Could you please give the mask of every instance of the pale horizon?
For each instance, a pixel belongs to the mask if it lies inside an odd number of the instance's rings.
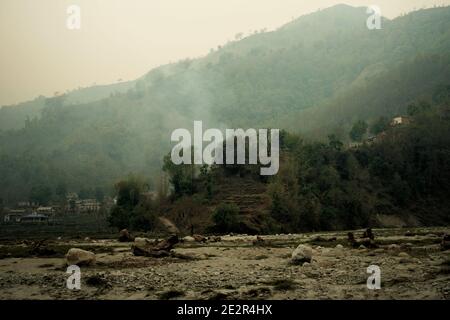
[[[283,0],[247,0],[244,5],[240,0],[219,1],[201,0],[187,1],[109,0],[62,0],[57,2],[50,0],[2,0],[0,7],[0,35],[2,46],[0,57],[0,106],[15,104],[33,99],[40,95],[51,96],[81,87],[109,84],[134,80],[156,67],[188,58],[196,58],[206,55],[210,50],[233,39],[236,34],[242,32],[246,34],[262,29],[273,30],[301,16],[342,3],[356,7],[375,5],[380,7],[384,16],[390,19],[418,9],[450,5],[450,0],[406,0],[369,2],[357,0],[340,1],[326,0],[313,1]],[[81,7],[81,30],[68,30],[66,26],[67,7],[73,4]]]

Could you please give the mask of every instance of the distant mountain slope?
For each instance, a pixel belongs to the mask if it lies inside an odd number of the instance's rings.
[[[203,120],[205,127],[279,127],[303,133],[312,139],[322,138],[332,131],[344,138],[350,125],[355,119],[369,120],[380,115],[390,116],[404,111],[409,100],[431,96],[436,86],[449,84],[450,31],[450,7],[423,10],[392,20],[383,20],[382,30],[367,30],[366,25],[367,16],[365,9],[340,5],[302,17],[272,32],[259,33],[227,44],[203,58],[183,61],[155,69],[135,81],[110,86],[89,88],[48,99],[42,97],[30,102],[0,109],[0,196],[9,202],[28,197],[33,186],[45,184],[53,188],[62,182],[71,190],[77,191],[84,187],[106,189],[117,179],[132,171],[152,177],[159,172],[163,155],[170,151],[170,134],[173,129],[181,127],[192,128],[192,120]]]
[[[48,105],[47,98],[43,96],[36,97],[36,99],[16,105],[6,106],[2,106],[0,109],[0,130],[10,130],[24,128],[26,119],[32,119],[36,117],[40,117],[42,110]],[[127,91],[135,86],[134,81],[107,85],[100,85],[84,88],[80,88],[64,94],[64,105],[70,105],[93,102],[108,97],[113,94],[118,94],[127,92]]]
[[[373,120],[381,116],[392,117],[406,113],[408,105],[416,100],[431,101],[434,93],[444,85],[450,84],[450,55],[432,55],[430,56],[420,56],[379,73],[367,79],[360,79],[351,84],[347,90],[328,102],[316,107],[298,111],[295,115],[280,116],[279,124],[293,131],[300,132],[313,139],[325,139],[329,133],[335,133],[345,141],[353,123],[358,120]]]

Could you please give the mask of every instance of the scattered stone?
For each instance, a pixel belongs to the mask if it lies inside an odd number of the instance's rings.
[[[66,261],[67,265],[71,265],[86,266],[90,265],[95,264],[96,260],[96,257],[94,253],[89,251],[84,250],[77,248],[71,248],[67,253],[65,257],[66,257]]]
[[[302,266],[302,267],[306,268],[304,267],[309,267],[311,264],[308,262],[304,262]]]
[[[337,244],[335,248],[338,249],[343,249],[344,248],[343,245],[339,244]]]
[[[312,248],[306,245],[302,244],[300,244],[294,251],[291,256],[291,263],[295,264],[296,265],[302,264],[306,262],[310,263],[312,259],[313,252]]]
[[[133,242],[134,240],[134,239],[131,235],[127,229],[124,229],[119,232],[119,242]]]
[[[405,236],[410,237],[411,236],[415,236],[415,234],[409,230],[408,230],[405,232]]]
[[[182,241],[185,242],[192,242],[197,241],[193,238],[195,237],[189,236],[184,236],[186,237],[182,238]]]
[[[358,248],[359,249],[366,249],[366,245],[365,247],[362,243]]]
[[[365,237],[360,240],[356,240],[353,233],[352,232],[348,232],[347,237],[348,235],[348,240],[350,244],[353,248],[360,248],[362,244],[365,248],[369,248],[373,249],[378,248],[378,245],[375,243],[374,236],[370,228],[369,228],[362,234],[368,237]]]
[[[407,253],[405,252],[400,252],[398,255],[399,257],[408,258],[411,256]]]
[[[86,237],[85,236],[84,241],[90,241],[91,240],[90,237]]]

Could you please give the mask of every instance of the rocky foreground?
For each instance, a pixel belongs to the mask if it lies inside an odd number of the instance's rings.
[[[0,244],[0,299],[450,299],[450,250],[442,247],[441,242],[444,234],[449,233],[450,228],[421,228],[417,229],[374,229],[374,248],[349,243],[347,232],[260,236],[229,235],[211,240],[186,238],[183,242],[176,244],[169,255],[159,257],[135,256],[132,249],[135,243],[112,240],[86,240],[80,241],[58,239],[47,241],[44,247],[28,241],[9,241]],[[92,252],[96,259],[81,267],[81,290],[69,290],[65,284],[68,279],[66,253],[72,248],[78,248]],[[381,290],[370,290],[367,286],[367,268],[371,265],[378,265],[381,271]],[[364,230],[353,231],[357,242]]]

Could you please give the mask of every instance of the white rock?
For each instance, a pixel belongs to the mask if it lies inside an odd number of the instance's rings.
[[[66,257],[66,261],[68,265],[90,265],[95,263],[96,259],[95,254],[92,252],[84,250],[77,248],[72,248],[67,252]]]
[[[306,262],[310,263],[312,259],[313,252],[312,248],[306,245],[300,244],[293,252],[291,256],[291,262],[292,262],[296,264],[300,264]]]
[[[186,242],[194,242],[196,241],[194,237],[190,236],[187,236],[182,239]]]
[[[343,245],[339,244],[337,244],[336,247],[336,249],[343,249]]]

